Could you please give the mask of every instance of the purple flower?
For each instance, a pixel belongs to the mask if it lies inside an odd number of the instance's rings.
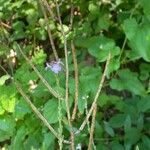
[[[57,61],[53,61],[49,64],[50,63],[46,63],[46,70],[50,69],[50,70],[56,74],[57,74],[62,70],[62,66],[60,65],[64,64],[59,60]]]

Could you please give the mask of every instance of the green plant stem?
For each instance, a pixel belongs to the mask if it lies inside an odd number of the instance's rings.
[[[73,43],[73,41],[71,41],[72,56],[73,56],[74,69],[75,75],[74,73],[75,79],[75,95],[74,102],[74,106],[71,119],[72,119],[72,121],[75,119],[77,111],[78,103],[78,97],[79,93],[78,95],[79,84],[78,71],[78,67],[76,55],[76,51],[75,47]]]
[[[71,143],[71,150],[74,150],[74,134],[72,130],[72,127],[71,118],[69,104],[69,71],[68,60],[68,56],[67,41],[66,36],[64,30],[63,25],[61,20],[59,7],[57,1],[58,0],[55,0],[57,12],[59,23],[61,27],[61,30],[64,42],[65,59],[65,67],[66,71],[65,69],[66,73],[65,75],[66,79],[66,85],[65,89],[66,87],[65,101],[66,105],[67,113],[68,122],[70,127]]]
[[[48,127],[48,128],[53,134],[56,138],[60,139],[61,137],[53,128],[48,122],[46,119],[34,105],[26,94],[25,94],[20,85],[16,80],[15,82],[14,82],[17,88],[17,89],[19,92],[23,97],[28,104],[31,108],[33,111],[44,124],[44,125]],[[70,142],[65,140],[63,142],[67,144],[70,144]]]
[[[76,132],[75,133],[75,134],[79,134],[84,128],[88,121],[90,116],[91,116],[92,112],[95,107],[96,104],[101,91],[104,83],[107,72],[111,57],[111,56],[110,52],[109,55],[108,55],[105,67],[101,80],[99,84],[99,86],[96,94],[94,100],[90,109],[87,115],[86,116],[86,117],[82,123],[78,131]]]
[[[95,146],[93,140],[94,132],[96,117],[97,110],[97,106],[96,104],[93,110],[92,123],[91,124],[90,135],[88,147],[88,150],[92,150],[92,143],[93,145],[94,146]]]

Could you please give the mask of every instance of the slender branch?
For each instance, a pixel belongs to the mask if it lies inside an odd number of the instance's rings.
[[[70,31],[72,28],[73,24],[74,12],[73,0],[71,0],[71,7],[70,20],[70,26],[69,24],[70,27]]]
[[[44,124],[53,134],[57,139],[63,138],[54,130],[54,129],[48,122],[46,119],[34,105],[29,98],[23,91],[21,87],[18,82],[15,81],[15,83],[16,87],[19,92],[23,97],[25,101],[26,101],[33,111]],[[67,144],[70,144],[70,142],[65,140],[63,142]]]
[[[66,81],[66,91],[65,96],[66,94],[65,98],[65,102],[66,104],[67,114],[68,122],[70,127],[71,141],[71,149],[74,150],[74,134],[72,130],[72,127],[71,118],[69,104],[69,71],[68,60],[68,56],[67,41],[66,36],[64,30],[63,25],[61,20],[59,7],[57,1],[58,0],[55,0],[57,12],[59,23],[61,27],[61,30],[64,42],[65,59],[65,61],[66,75],[65,73]]]
[[[5,28],[11,29],[11,25],[10,27],[9,25],[5,23],[0,20],[0,26],[7,27]]]
[[[22,55],[29,64],[33,69],[38,76],[47,88],[52,95],[57,98],[63,100],[63,98],[53,89],[41,74],[33,64],[27,57],[23,52],[18,44],[17,43],[18,48],[20,51]]]
[[[57,20],[57,18],[55,16],[48,3],[47,0],[41,0],[43,3],[47,8],[47,9],[53,20]]]
[[[93,138],[95,125],[96,116],[97,110],[97,104],[95,104],[93,112],[92,121],[90,132],[89,144],[88,145],[88,150],[91,150],[92,148]]]
[[[44,9],[42,0],[39,0],[42,11],[46,22],[48,35],[49,35],[50,44],[51,44],[54,55],[56,60],[58,61],[59,59],[55,46],[52,36],[51,30],[49,26],[49,22],[45,9]]]
[[[99,84],[99,86],[96,94],[94,100],[90,109],[87,115],[86,116],[85,120],[84,120],[79,129],[76,133],[75,131],[75,134],[79,134],[84,128],[88,121],[90,116],[91,116],[93,109],[94,109],[98,99],[103,86],[104,82],[107,72],[111,57],[111,54],[109,53],[105,67],[101,80]]]
[[[79,96],[78,91],[79,84],[78,73],[78,68],[76,56],[76,50],[74,46],[73,41],[71,41],[71,45],[73,60],[74,65],[75,79],[75,95],[74,106],[72,116],[71,120],[72,118],[72,121],[75,119],[77,111],[78,101],[78,94]]]

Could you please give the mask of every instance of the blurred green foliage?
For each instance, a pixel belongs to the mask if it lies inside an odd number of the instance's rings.
[[[150,93],[150,4],[150,0],[101,0],[73,0],[74,14],[72,30],[70,30],[71,5],[70,1],[58,1],[60,4],[61,16],[68,43],[68,49],[70,52],[70,41],[73,39],[76,47],[79,73],[79,85],[78,114],[73,125],[74,129],[77,130],[86,114],[86,106],[88,110],[91,105],[104,69],[104,64],[109,53],[112,55],[106,80],[101,94],[98,101],[98,108],[94,138],[95,147],[99,150],[146,150],[150,149]],[[65,69],[56,76],[51,70],[45,71],[45,62],[53,60],[52,50],[49,41],[47,30],[47,24],[44,18],[39,1],[33,0],[0,0],[0,7],[0,80],[0,147],[10,150],[22,150],[39,149],[43,150],[54,149],[58,149],[58,141],[36,117],[17,90],[11,79],[11,76],[20,82],[24,91],[30,98],[35,105],[44,115],[49,122],[58,132],[59,119],[57,99],[52,96],[39,78],[15,46],[15,42],[20,44],[24,53],[33,63],[51,86],[63,96],[65,92]],[[49,16],[45,6],[46,12],[48,16],[48,22],[59,57],[64,63],[63,39],[58,21]],[[72,55],[69,53],[69,70],[70,68],[69,90],[70,110],[73,110],[73,100],[75,88],[74,71],[72,59]],[[81,143],[83,149],[87,149],[89,135],[87,126],[79,135],[75,137],[75,144]],[[63,132],[65,139],[69,139],[69,129],[67,120],[65,103],[61,101],[62,111]],[[48,2],[55,16],[57,16],[55,4],[52,0]],[[68,149],[68,145],[64,145],[64,149]],[[10,75],[6,75],[6,69]],[[18,54],[13,54],[13,51]]]

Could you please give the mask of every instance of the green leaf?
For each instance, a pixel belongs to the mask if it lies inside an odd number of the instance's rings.
[[[4,141],[10,138],[14,133],[15,127],[15,123],[14,119],[6,116],[3,118],[1,116],[0,121],[0,142],[3,141]]]
[[[0,78],[0,86],[4,84],[6,80],[8,80],[10,77],[10,75],[5,75],[1,77]]]
[[[137,129],[132,127],[133,128],[129,128],[126,133],[125,136],[125,140],[127,144],[128,142],[130,146],[131,143],[131,145],[136,143],[140,138],[141,135],[140,130]]]
[[[56,102],[57,101],[52,99],[48,101],[45,105],[43,111],[43,113],[45,117],[48,121],[50,123],[54,123],[58,122],[58,118],[59,120],[58,115],[58,103]]]
[[[23,142],[26,135],[27,131],[25,127],[26,126],[21,126],[17,131],[17,132],[14,138],[12,143],[11,148],[15,150],[20,150],[18,149],[23,150]]]
[[[131,121],[131,117],[128,115],[127,115],[125,120],[124,123],[124,128],[125,132],[128,132],[131,128],[131,123],[132,125]]]
[[[104,127],[106,132],[112,137],[114,137],[115,134],[113,129],[110,125],[109,123],[104,121]]]
[[[43,50],[42,49],[36,52],[35,53],[33,57],[32,58],[33,63],[39,65],[44,65],[42,64],[46,61],[46,57],[47,57]]]
[[[133,38],[138,29],[138,25],[135,19],[133,18],[131,19],[127,19],[124,21],[123,28],[127,38],[130,40]]]
[[[124,147],[120,144],[118,143],[120,142],[113,141],[115,142],[111,142],[111,149],[114,150],[124,150]]]
[[[150,0],[139,0],[140,3],[143,8],[145,14],[148,18],[150,21],[150,5],[148,5],[150,2]]]
[[[143,80],[147,80],[149,78],[150,74],[150,65],[146,63],[141,63],[140,66],[140,79]]]
[[[100,62],[106,61],[107,58],[109,53],[111,53],[111,57],[113,58],[114,56],[119,55],[120,51],[120,48],[116,46],[115,47],[115,42],[111,39],[109,39],[103,36],[92,36],[94,37],[86,38],[81,38],[78,40],[76,40],[76,45],[78,46],[87,48],[90,54],[98,59],[99,63]]]
[[[109,121],[109,123],[111,126],[111,127],[115,128],[119,128],[123,126],[124,124],[124,123],[126,116],[125,114],[117,114],[112,117],[111,118]]]
[[[146,96],[146,97],[140,100],[137,104],[138,113],[139,112],[145,112],[150,109],[150,96]]]
[[[145,89],[143,85],[139,80],[136,73],[132,72],[128,69],[122,69],[124,70],[119,70],[118,73],[119,79],[112,79],[110,83],[111,88],[114,89],[121,91],[123,90],[127,90],[131,92],[136,95],[141,95],[141,96],[145,95]]]
[[[19,101],[18,100],[15,106],[15,112],[14,113],[16,118],[19,119],[23,119],[23,118],[27,113],[31,113],[31,111],[28,105],[22,97]]]

